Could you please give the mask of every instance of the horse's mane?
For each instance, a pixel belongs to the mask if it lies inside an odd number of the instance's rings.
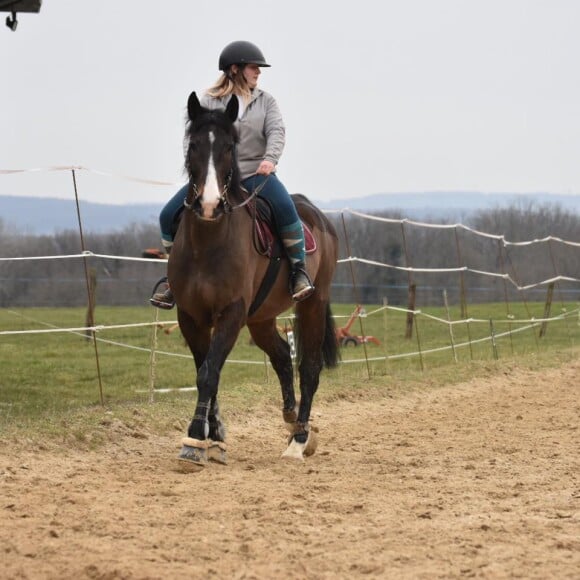
[[[235,143],[238,143],[239,139],[238,132],[234,125],[223,111],[217,110],[210,110],[205,108],[201,108],[201,111],[194,120],[187,119],[186,126],[186,139],[189,140],[197,132],[207,127],[216,127],[233,136]]]

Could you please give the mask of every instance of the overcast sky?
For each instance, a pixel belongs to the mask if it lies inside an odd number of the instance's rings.
[[[246,39],[258,44],[273,67],[262,72],[260,86],[275,95],[285,118],[288,142],[277,172],[290,191],[301,191],[314,199],[328,200],[390,192],[412,192],[438,190],[473,190],[485,192],[524,192],[580,193],[580,0],[291,0],[200,1],[189,0],[44,0],[40,14],[20,14],[16,33],[0,23],[0,169],[43,168],[59,165],[81,165],[106,173],[172,182],[183,182],[182,141],[186,100],[191,90],[201,92],[218,78],[217,61],[221,49],[231,40]],[[84,173],[78,175],[81,198],[106,202],[162,202],[173,193],[175,187],[140,185],[120,179]],[[70,174],[42,172],[0,176],[0,194],[68,197],[72,191]]]

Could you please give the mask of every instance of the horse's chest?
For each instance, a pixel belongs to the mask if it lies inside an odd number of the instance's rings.
[[[193,295],[197,296],[201,303],[215,307],[225,306],[231,302],[236,301],[246,293],[248,285],[244,278],[243,270],[235,271],[230,272],[228,276],[224,276],[222,272],[205,270],[201,270],[194,276],[193,283]]]

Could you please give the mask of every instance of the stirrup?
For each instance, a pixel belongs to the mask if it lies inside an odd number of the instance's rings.
[[[314,292],[315,288],[310,279],[305,269],[301,267],[297,267],[292,270],[290,281],[290,292],[294,301],[297,302],[304,300],[310,296]],[[302,288],[296,290],[296,284],[298,276],[301,276],[305,279]]]
[[[160,279],[156,284],[152,292],[149,302],[156,307],[167,310],[171,310],[175,305],[172,293],[168,283],[168,278],[165,276]]]

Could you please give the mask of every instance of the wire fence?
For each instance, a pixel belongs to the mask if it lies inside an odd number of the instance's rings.
[[[541,336],[548,324],[566,324],[570,344],[576,344],[580,329],[580,309],[576,303],[580,294],[580,270],[575,270],[572,275],[564,271],[553,250],[554,246],[562,246],[572,252],[574,264],[580,263],[580,243],[554,236],[514,242],[502,236],[480,231],[462,224],[435,224],[403,219],[386,218],[347,209],[326,211],[328,215],[338,216],[342,229],[343,258],[338,260],[338,270],[342,270],[342,281],[334,285],[335,295],[347,288],[351,303],[364,304],[368,283],[361,284],[355,267],[371,268],[374,272],[391,271],[406,275],[406,284],[376,284],[382,304],[362,316],[346,317],[351,326],[355,318],[361,333],[352,338],[364,347],[357,357],[343,357],[343,364],[366,364],[370,376],[370,363],[392,361],[403,358],[416,358],[423,368],[423,357],[436,352],[447,352],[456,362],[459,349],[470,349],[480,342],[487,343],[497,359],[497,341],[526,331]],[[112,174],[77,166],[25,170],[0,170],[0,175],[45,171],[71,173],[78,220],[78,234],[82,251],[78,253],[57,255],[0,256],[0,266],[7,264],[75,261],[82,265],[84,280],[77,278],[56,280],[50,275],[27,281],[30,285],[65,284],[74,287],[75,298],[87,304],[88,313],[94,313],[95,305],[94,281],[91,283],[91,270],[100,264],[119,263],[141,265],[147,270],[134,270],[133,277],[126,278],[123,283],[143,288],[144,280],[152,278],[152,270],[162,276],[166,260],[102,253],[89,249],[85,241],[76,172],[85,171],[140,183],[168,186],[173,183]],[[166,351],[157,347],[157,328],[176,326],[174,320],[160,322],[154,309],[151,320],[134,323],[107,325],[95,323],[88,314],[85,326],[61,327],[34,318],[34,327],[15,330],[0,329],[0,343],[10,336],[42,334],[46,335],[73,334],[91,338],[94,346],[102,402],[103,398],[99,364],[99,343],[150,353],[151,393],[155,388],[155,365],[158,356],[192,358],[187,354]],[[348,224],[348,215],[387,226],[395,226],[401,230],[404,264],[354,256]],[[451,232],[455,238],[457,265],[449,267],[428,267],[413,265],[407,243],[408,227]],[[406,352],[369,352],[365,321],[383,316],[382,325],[387,326],[388,318],[396,315],[404,322],[406,339],[416,338],[417,349]],[[468,293],[478,292],[478,287],[465,283],[468,276],[490,281],[494,289],[499,282],[503,287],[505,317],[471,317]],[[513,248],[524,251],[545,245],[549,250],[551,275],[524,282],[510,259],[509,250]],[[497,270],[483,269],[461,263],[462,245],[458,235],[460,231],[493,242],[497,255]],[[99,334],[116,330],[138,328],[152,330],[152,343],[146,347],[100,338]],[[422,346],[419,321],[428,321],[444,328],[445,344]],[[420,307],[422,291],[438,294],[446,316],[437,316]],[[541,299],[544,315],[533,314],[529,303],[531,295]],[[460,308],[459,317],[453,320],[448,303],[449,293]],[[265,365],[265,360],[244,360],[228,359],[227,364]],[[514,298],[518,299],[527,315],[516,317],[512,314]],[[457,340],[453,332],[461,326],[467,329],[467,340]],[[472,326],[484,327],[486,332],[471,333]],[[22,313],[6,308],[7,313],[23,317]],[[417,282],[437,278],[437,284]],[[137,293],[142,305],[148,296]],[[337,318],[337,326],[343,328],[343,318]],[[560,306],[555,305],[555,293],[559,294]],[[489,291],[489,286],[481,286],[481,293]],[[291,328],[292,316],[285,318]],[[451,283],[452,277],[457,280],[456,284]]]

